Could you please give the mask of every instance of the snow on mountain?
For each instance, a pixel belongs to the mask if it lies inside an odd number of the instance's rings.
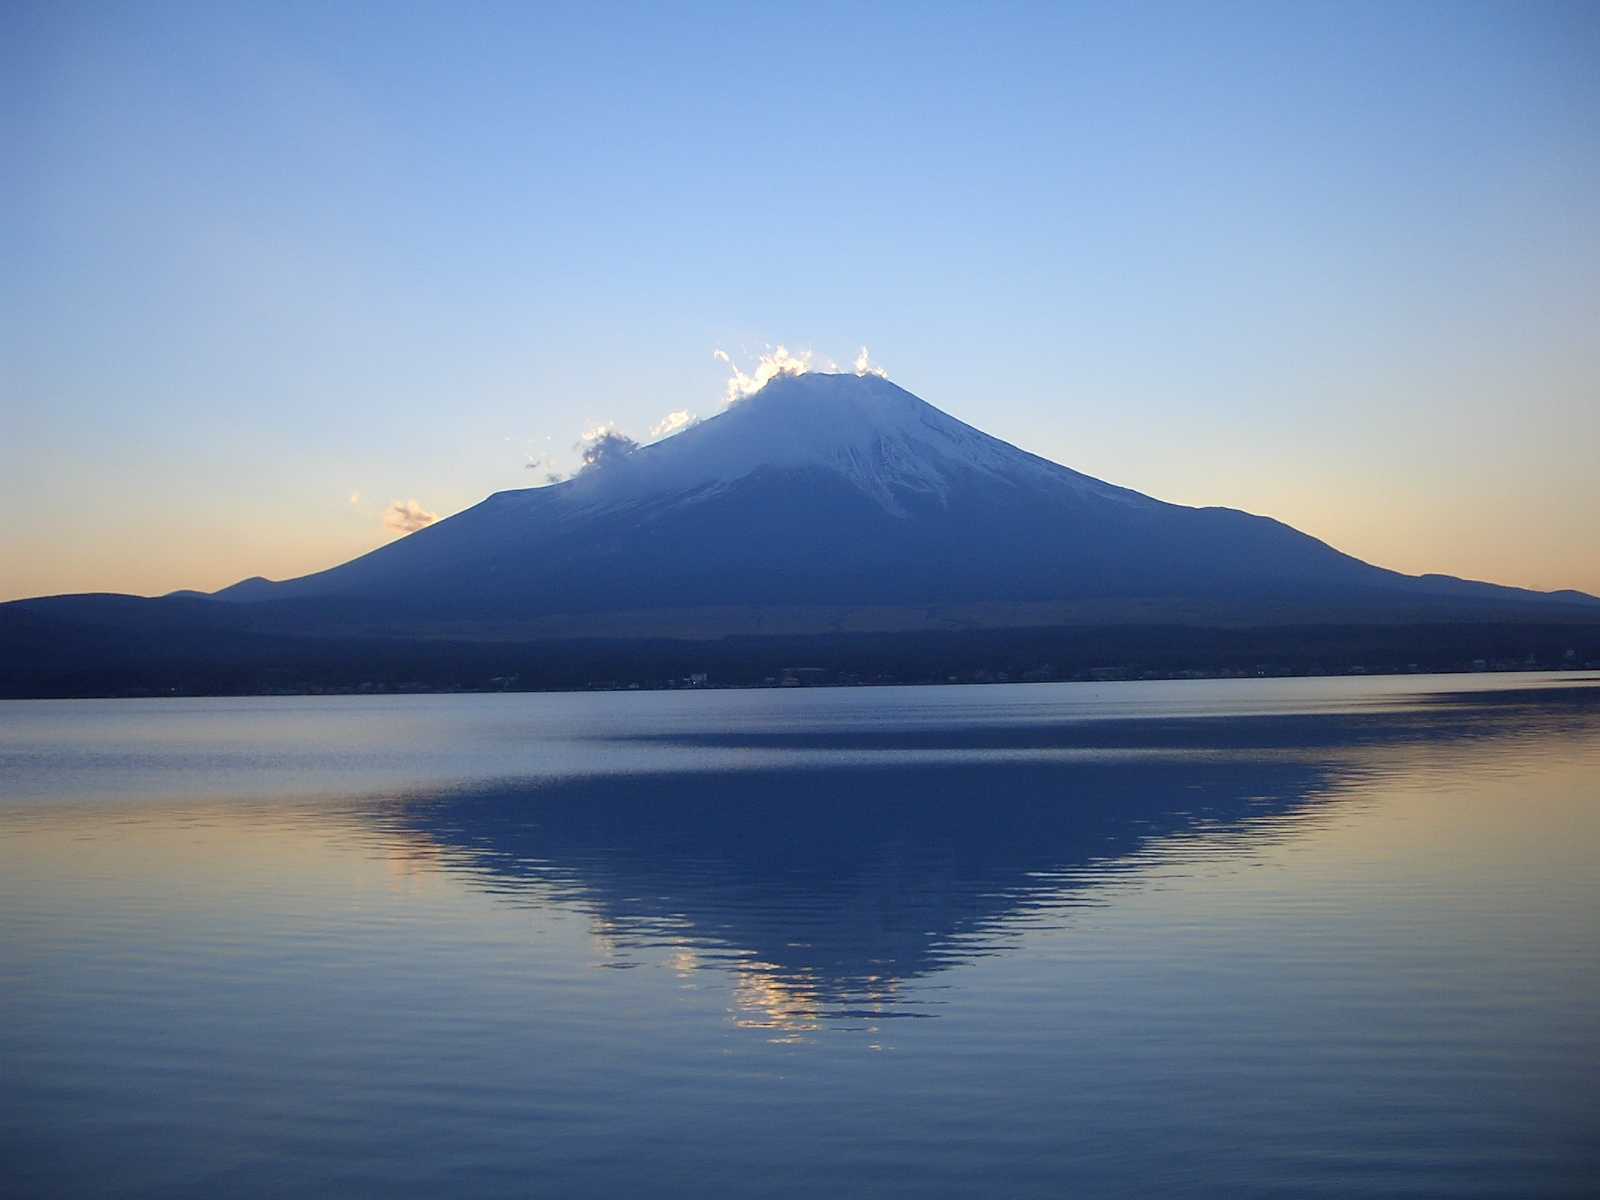
[[[838,476],[893,516],[906,516],[908,498],[947,502],[956,486],[977,477],[1011,487],[1061,489],[1131,504],[1154,504],[1148,497],[1086,476],[1028,453],[965,424],[878,375],[810,373],[778,376],[758,393],[690,429],[582,474],[560,487],[568,501],[588,507],[604,507],[655,498],[712,493],[761,469],[784,471],[824,470]]]

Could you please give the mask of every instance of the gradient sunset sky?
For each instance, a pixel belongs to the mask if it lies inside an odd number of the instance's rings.
[[[1267,513],[1381,566],[1600,593],[1600,5],[1589,3],[1022,5],[63,4],[16,0],[0,8],[0,502],[0,598],[88,590],[151,593],[322,569],[394,538],[393,504],[441,515],[575,466],[580,433],[608,421],[641,438],[669,412],[718,412],[731,359],[748,371],[773,344],[848,364],[863,344],[894,381],[965,421],[1074,468],[1164,499]]]

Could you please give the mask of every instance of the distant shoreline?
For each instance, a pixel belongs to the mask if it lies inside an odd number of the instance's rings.
[[[432,687],[422,686],[324,687],[225,692],[135,691],[40,695],[0,695],[0,702],[39,702],[69,700],[127,700],[411,696],[541,695],[715,691],[806,691],[872,688],[937,688],[1032,685],[1041,684],[1114,684],[1191,682],[1249,682],[1265,680],[1358,679],[1396,679],[1470,675],[1474,676],[1561,675],[1560,686],[1600,683],[1595,667],[1518,667],[1400,671],[1358,671],[1282,674],[1203,673],[1078,676],[1046,679],[967,679],[793,683],[708,683],[686,686],[667,683],[601,684],[559,687]]]

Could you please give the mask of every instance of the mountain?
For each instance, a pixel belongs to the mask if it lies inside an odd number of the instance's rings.
[[[795,664],[817,664],[806,677],[933,680],[1155,672],[1459,669],[1474,663],[1559,666],[1600,660],[1600,600],[1577,592],[1541,593],[1433,575],[1410,577],[1365,563],[1274,520],[1229,509],[1172,505],[1082,474],[985,435],[878,376],[784,375],[716,417],[642,449],[622,438],[601,442],[576,478],[549,486],[504,492],[343,565],[288,581],[247,580],[214,594],[52,596],[0,605],[0,695],[108,695],[381,688],[581,687],[609,681],[665,681],[707,672],[720,682],[763,682]]]
[[[285,582],[246,581],[216,594],[231,602],[291,607],[301,618],[353,627],[536,635],[542,633],[712,634],[731,631],[1048,624],[1076,618],[1117,621],[1135,615],[1244,620],[1331,613],[1423,616],[1475,608],[1552,611],[1598,603],[1579,593],[1538,593],[1436,576],[1410,577],[1363,562],[1274,520],[1233,510],[1172,505],[1071,470],[984,434],[881,377],[810,373],[782,376],[718,416],[631,454],[622,444],[566,483],[506,492],[339,567]]]

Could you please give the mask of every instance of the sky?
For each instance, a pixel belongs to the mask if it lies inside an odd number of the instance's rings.
[[[333,565],[498,492],[576,468],[584,432],[606,424],[643,439],[672,412],[718,412],[733,364],[748,372],[777,344],[848,365],[864,345],[892,380],[968,423],[1071,467],[1167,500],[1267,513],[1381,566],[1600,593],[1600,10],[1593,3],[980,5],[66,4],[12,0],[0,15],[0,596],[212,589],[251,575],[284,578]]]

